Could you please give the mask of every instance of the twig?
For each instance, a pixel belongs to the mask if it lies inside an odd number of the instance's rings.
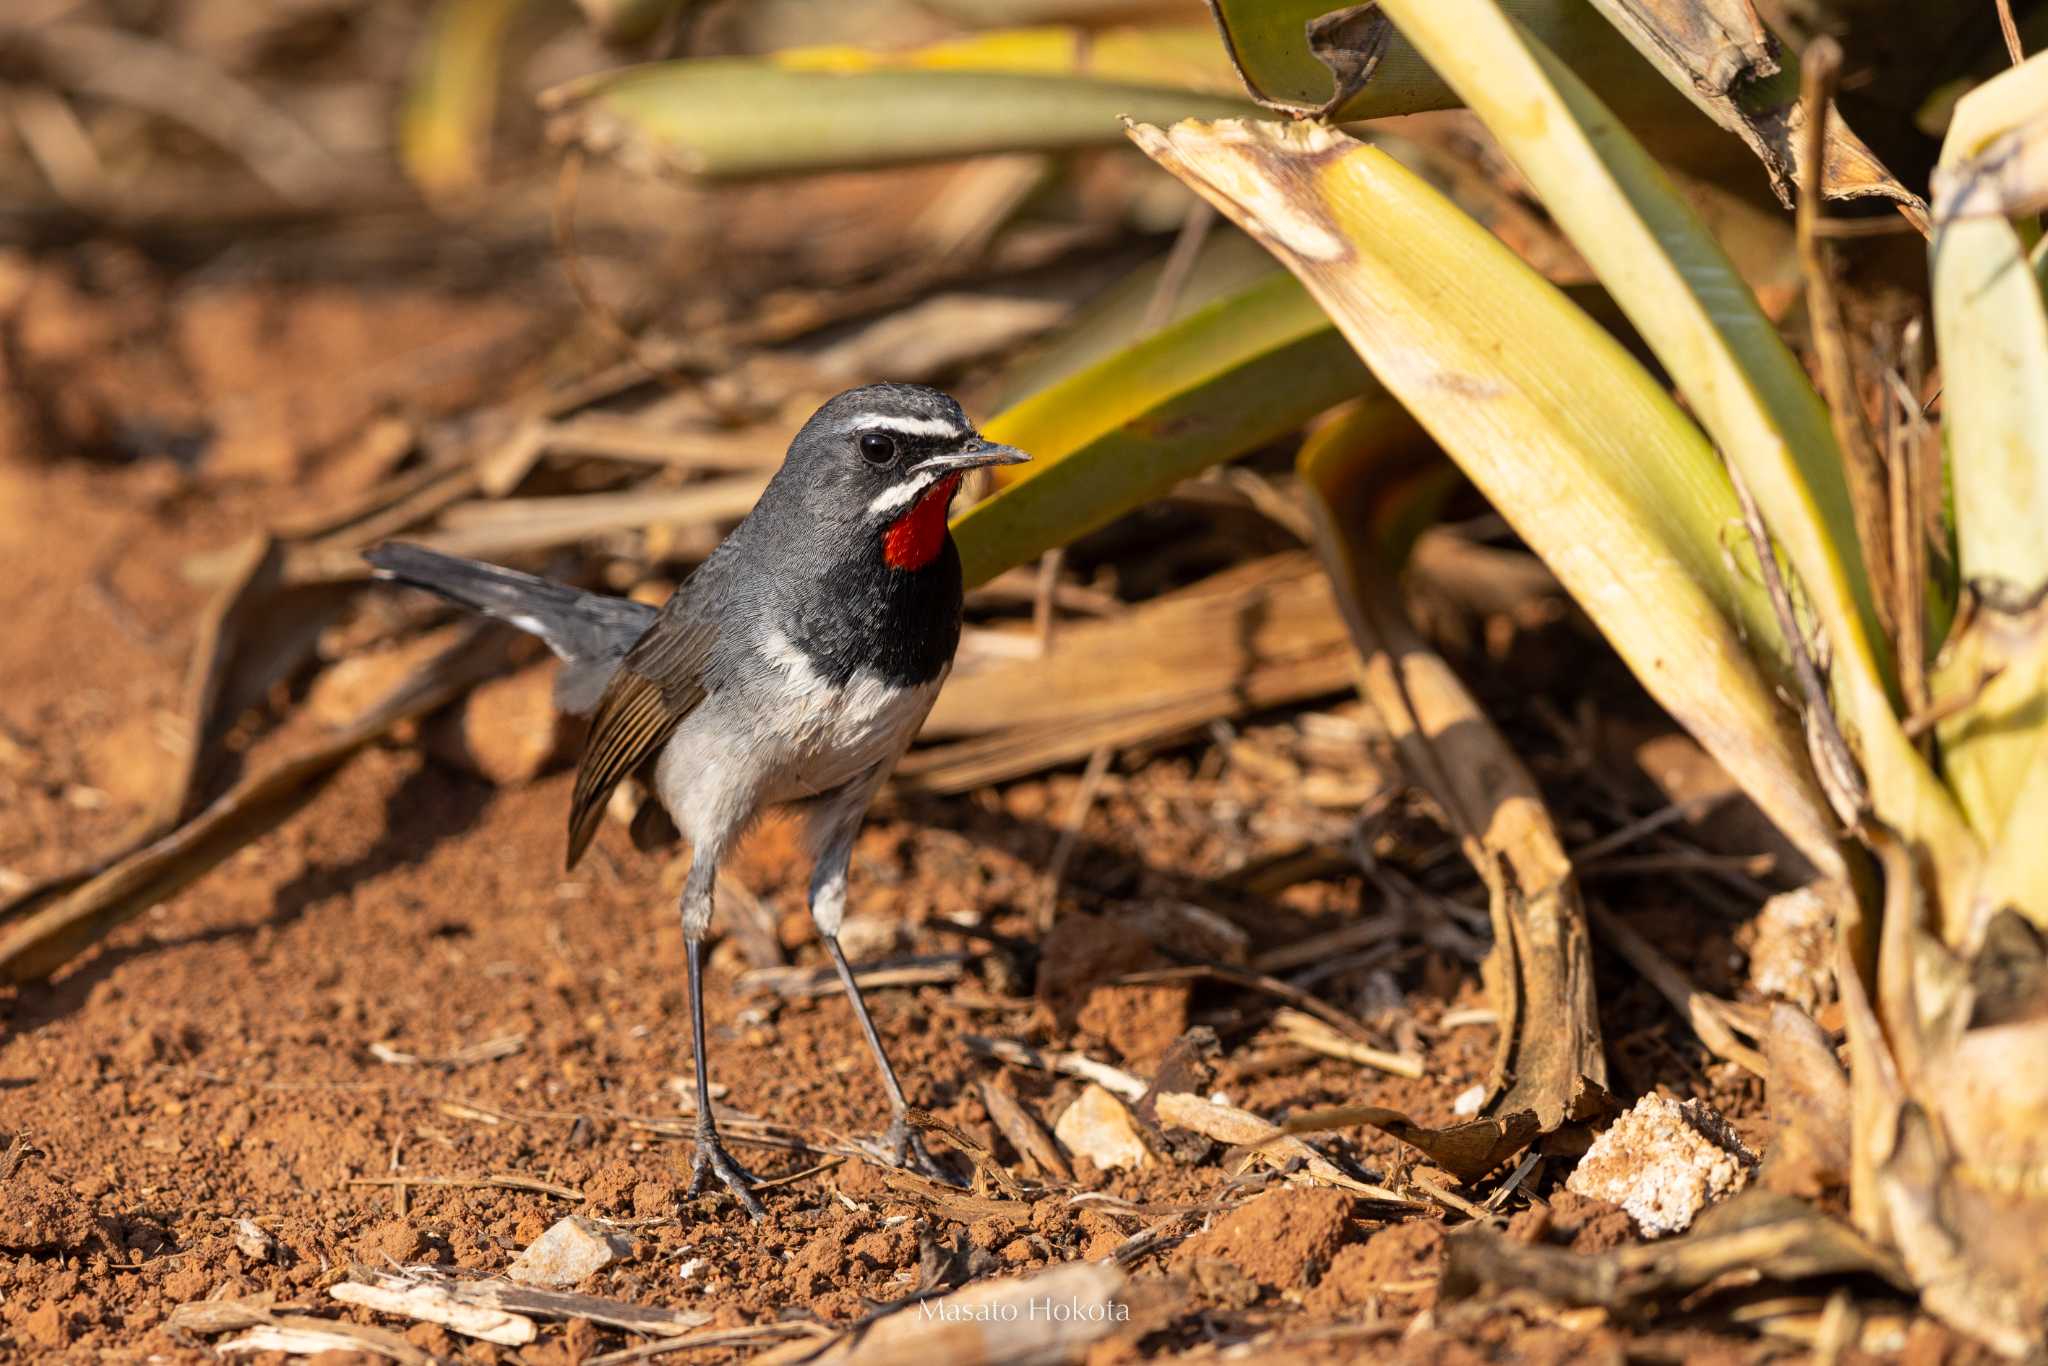
[[[2012,64],[2016,66],[2023,64],[2026,57],[2009,0],[1995,0],[2000,30]]]
[[[1146,1256],[1184,1241],[1194,1230],[1196,1220],[1188,1211],[1173,1214],[1127,1238],[1104,1259],[1127,1270]]]
[[[1051,654],[1057,621],[1056,612],[1060,574],[1065,552],[1064,547],[1055,547],[1042,555],[1037,566],[1032,601],[1033,628],[1039,656]]]
[[[713,1330],[649,1343],[585,1359],[585,1366],[604,1366],[608,1364],[646,1360],[682,1351],[738,1345],[770,1339],[801,1336],[824,1337],[832,1334],[821,1325],[804,1322],[785,1322],[730,1329]]]
[[[250,172],[281,197],[300,205],[338,202],[365,179],[284,109],[213,63],[180,49],[120,29],[62,21],[12,33],[50,79],[80,93],[156,115],[188,127],[240,159]]]
[[[1203,963],[1125,974],[1110,980],[1119,985],[1138,985],[1187,980],[1210,979],[1275,996],[1319,1019],[1343,1035],[1362,1041],[1370,1035],[1361,1023],[1346,1013],[1298,988],[1271,976],[1222,964]]]
[[[1164,1092],[1156,1097],[1156,1112],[1161,1128],[1179,1127],[1234,1146],[1244,1160],[1238,1166],[1239,1173],[1256,1158],[1277,1169],[1299,1161],[1308,1177],[1321,1183],[1333,1185],[1373,1199],[1409,1206],[1417,1202],[1386,1187],[1360,1181],[1343,1172],[1328,1158],[1301,1139],[1263,1117],[1232,1106],[1219,1104],[1188,1093]]]
[[[834,1155],[812,1166],[784,1176],[758,1182],[752,1188],[757,1191],[764,1191],[790,1185],[838,1167],[847,1161],[848,1157],[841,1155]]]
[[[1896,402],[1907,381],[1895,371],[1887,374],[1885,461],[1888,486],[1890,529],[1898,599],[1896,651],[1899,663],[1901,692],[1908,716],[1928,712],[1931,696],[1926,671],[1926,622],[1923,608],[1928,572],[1926,543],[1922,533],[1915,468],[1925,436],[1925,419],[1915,401]],[[1921,368],[1922,331],[1917,319],[1907,326],[1902,342],[1904,366],[1916,372]],[[1923,754],[1931,758],[1930,745],[1920,741]]]
[[[399,1050],[381,1041],[369,1043],[367,1051],[380,1062],[395,1066],[423,1066],[451,1071],[477,1064],[512,1056],[524,1050],[527,1036],[522,1034],[500,1036],[469,1045],[444,1055],[418,1055]]]
[[[709,1323],[711,1315],[701,1310],[676,1310],[596,1296],[525,1285],[500,1277],[470,1279],[433,1266],[407,1265],[391,1273],[377,1273],[380,1282],[432,1286],[459,1302],[525,1316],[556,1320],[578,1318],[644,1335],[673,1338]]]
[[[1358,1064],[1412,1079],[1420,1078],[1424,1072],[1424,1061],[1420,1058],[1374,1048],[1344,1037],[1318,1019],[1291,1009],[1284,1008],[1274,1014],[1273,1023],[1287,1033],[1291,1041],[1322,1055]]]
[[[1665,853],[1611,858],[1598,861],[1577,869],[1580,876],[1587,878],[1617,877],[1666,872],[1715,873],[1732,871],[1750,878],[1768,876],[1776,866],[1776,857],[1770,853],[1715,855],[1695,850],[1681,849]]]
[[[1869,805],[1867,789],[1839,728],[1823,682],[1812,659],[1780,573],[1770,535],[1757,504],[1732,463],[1726,467],[1743,512],[1745,525],[1758,555],[1760,574],[1791,655],[1804,706],[1804,730],[1823,787],[1845,825],[1855,826]]]
[[[1975,704],[1986,687],[2004,672],[2005,664],[1988,668],[1965,690],[1912,713],[1902,723],[1902,728],[1909,739],[1917,740],[1943,721]]]
[[[1826,135],[1833,94],[1841,68],[1841,47],[1833,38],[1823,35],[1808,45],[1801,58],[1801,98],[1806,123],[1801,157],[1808,173],[1800,182],[1795,218],[1796,244],[1805,281],[1813,344],[1850,495],[1853,518],[1869,574],[1872,594],[1886,636],[1896,637],[1898,602],[1892,562],[1885,475],[1859,392],[1840,302],[1834,289],[1826,254],[1813,229],[1824,212]]]
[[[1088,815],[1094,804],[1115,751],[1112,746],[1104,745],[1092,752],[1081,778],[1080,785],[1062,818],[1059,837],[1049,864],[1046,887],[1034,927],[1042,934],[1051,929],[1055,915],[1059,891]]]
[[[1417,1175],[1410,1178],[1410,1184],[1429,1198],[1445,1207],[1479,1223],[1490,1223],[1501,1217],[1494,1212],[1448,1190],[1424,1176]]]
[[[69,103],[57,92],[41,85],[18,85],[5,103],[21,143],[59,198],[72,205],[90,209],[105,203],[104,169],[94,144]]]
[[[574,1202],[583,1202],[586,1198],[582,1192],[569,1187],[513,1173],[500,1173],[473,1178],[399,1175],[350,1178],[346,1184],[352,1186],[387,1186],[473,1188],[497,1188],[535,1192]]]
[[[947,954],[893,959],[860,965],[855,970],[855,981],[863,991],[931,985],[945,985],[961,980],[972,954]],[[828,966],[812,968],[791,966],[755,968],[743,973],[736,984],[742,993],[765,991],[788,999],[806,999],[834,994],[842,989],[834,970]]]
[[[1042,1051],[1017,1041],[966,1034],[960,1041],[972,1051],[999,1061],[1044,1071],[1061,1073],[1094,1082],[1127,1102],[1136,1102],[1149,1090],[1148,1083],[1129,1073],[1076,1052]]]
[[[409,1281],[402,1277],[380,1275],[371,1283],[348,1281],[329,1287],[328,1294],[336,1300],[391,1315],[442,1325],[465,1336],[504,1346],[519,1346],[531,1343],[538,1334],[533,1320],[508,1310],[466,1301],[442,1286]]]
[[[1524,1156],[1507,1179],[1498,1185],[1487,1197],[1484,1203],[1488,1210],[1498,1213],[1513,1195],[1543,1163],[1545,1155],[1539,1151],[1531,1151]]]
[[[612,310],[599,299],[584,270],[575,228],[575,206],[583,161],[581,149],[571,145],[564,154],[553,203],[552,228],[559,259],[565,275],[586,314],[600,332],[654,380],[675,389],[694,385],[697,379],[651,349],[644,341],[627,329]]]
[[[1624,826],[1573,851],[1569,855],[1575,866],[1582,866],[1669,825],[1705,814],[1732,797],[1733,788],[1725,791],[1705,793],[1686,801],[1672,803]]]
[[[1685,1018],[1699,1039],[1718,1056],[1741,1065],[1759,1077],[1769,1077],[1768,1067],[1761,1054],[1737,1041],[1730,1027],[1730,1017],[1720,999],[1699,989],[1676,966],[1631,927],[1605,908],[1593,903],[1589,908],[1591,918],[1602,939],[1642,974]]]
[[[1377,945],[1386,940],[1400,936],[1409,928],[1405,916],[1381,915],[1332,931],[1315,935],[1260,954],[1251,961],[1252,969],[1263,973],[1278,974],[1311,964],[1328,961],[1332,956]]]
[[[990,1119],[1020,1157],[1031,1164],[1037,1174],[1063,1183],[1073,1181],[1072,1170],[1056,1141],[1038,1118],[1020,1101],[988,1079],[979,1082],[978,1090]]]
[[[1169,320],[1191,275],[1216,216],[1216,210],[1205,200],[1197,199],[1189,207],[1155,285],[1139,327],[1140,338],[1156,332]]]

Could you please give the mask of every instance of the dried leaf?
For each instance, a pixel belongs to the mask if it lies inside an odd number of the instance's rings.
[[[1689,1234],[1591,1256],[1549,1246],[1522,1244],[1484,1223],[1475,1223],[1450,1234],[1441,1294],[1446,1301],[1466,1299],[1487,1289],[1525,1289],[1561,1303],[1599,1306],[1618,1313],[1652,1306],[1677,1294],[1702,1287],[1731,1272],[1753,1272],[1776,1282],[1861,1272],[1877,1275],[1904,1290],[1909,1285],[1899,1261],[1852,1229],[1802,1202],[1758,1191],[1746,1193],[1708,1211]]]
[[[1533,1109],[1518,1109],[1442,1127],[1422,1126],[1400,1111],[1376,1106],[1331,1107],[1300,1112],[1290,1117],[1284,1128],[1287,1133],[1313,1133],[1362,1123],[1378,1128],[1417,1149],[1439,1166],[1467,1183],[1482,1178],[1560,1124],[1589,1122],[1614,1112],[1614,1102],[1602,1087],[1582,1081],[1569,1097],[1561,1118],[1548,1121]]]
[[[1764,165],[1780,202],[1791,208],[1798,188],[1811,174],[1806,162],[1806,110],[1801,106],[1799,66],[1760,22],[1749,0],[1591,0],[1639,52],[1705,115],[1746,143]],[[1912,222],[1926,230],[1926,203],[1899,183],[1842,119],[1829,102],[1822,183],[1831,199],[1881,197],[1899,204]]]
[[[1535,783],[1455,675],[1408,622],[1382,560],[1386,523],[1411,524],[1418,519],[1391,509],[1430,496],[1407,476],[1401,453],[1412,441],[1404,426],[1388,431],[1367,406],[1322,430],[1304,446],[1296,465],[1311,496],[1316,546],[1342,605],[1362,664],[1360,690],[1383,719],[1409,773],[1442,808],[1467,857],[1488,888],[1495,940],[1484,971],[1497,1016],[1502,1022],[1489,1084],[1492,1101],[1506,1112],[1533,1111],[1544,1133],[1567,1122],[1585,1086],[1604,1088],[1606,1071],[1592,986],[1591,950],[1576,879]]]
[[[1763,1043],[1768,1070],[1767,1089],[1773,1132],[1759,1180],[1766,1189],[1789,1195],[1811,1197],[1848,1184],[1851,1176],[1853,1108],[1849,1081],[1825,1033],[1808,1015],[1789,1004],[1775,1005]]]

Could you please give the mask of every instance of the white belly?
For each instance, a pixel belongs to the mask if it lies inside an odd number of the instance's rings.
[[[656,765],[657,787],[678,828],[699,848],[719,848],[764,805],[803,801],[835,790],[880,764],[891,763],[906,749],[930,710],[945,676],[908,688],[860,672],[843,688],[832,688],[812,670],[804,655],[779,637],[770,637],[766,653],[775,663],[739,697],[715,694],[681,724]]]

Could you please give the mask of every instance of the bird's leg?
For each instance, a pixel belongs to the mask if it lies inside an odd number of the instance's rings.
[[[911,1168],[948,1184],[958,1184],[957,1179],[934,1159],[920,1136],[909,1124],[908,1101],[888,1057],[836,935],[824,934],[823,940],[831,956],[859,1024],[876,1061],[891,1108],[891,1120],[882,1138],[889,1155],[898,1166]]]
[[[727,1152],[718,1135],[712,1110],[702,995],[702,939],[710,919],[712,871],[699,886],[698,867],[693,868],[683,896],[683,916],[686,941],[687,985],[690,1012],[697,1110],[692,1175],[687,1194],[696,1196],[714,1175],[756,1222],[766,1217],[765,1209],[751,1188],[759,1179],[738,1165]],[[700,851],[697,856],[700,866],[705,855]]]
[[[873,787],[864,791],[850,794],[814,817],[816,829],[826,837],[818,841],[810,893],[810,908],[863,1034],[876,1061],[891,1108],[891,1119],[882,1139],[889,1156],[900,1167],[908,1167],[949,1184],[959,1184],[956,1178],[934,1159],[918,1133],[909,1125],[908,1102],[837,937],[844,913],[846,881],[855,831]]]

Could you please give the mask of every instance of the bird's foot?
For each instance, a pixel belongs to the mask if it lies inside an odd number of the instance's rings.
[[[694,1197],[709,1187],[711,1177],[715,1176],[754,1221],[766,1219],[765,1208],[752,1189],[761,1179],[740,1166],[725,1149],[714,1131],[700,1131],[695,1137],[695,1154],[687,1196]]]
[[[963,1183],[933,1156],[919,1133],[910,1126],[906,1115],[897,1113],[880,1139],[880,1144],[894,1166],[910,1170],[947,1185],[957,1187]]]

